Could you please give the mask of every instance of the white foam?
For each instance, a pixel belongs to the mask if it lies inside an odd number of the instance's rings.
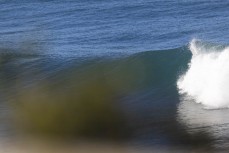
[[[193,99],[198,103],[202,104],[206,107],[211,109],[222,108],[229,108],[229,48],[225,47],[220,50],[213,47],[208,48],[204,45],[200,45],[200,42],[194,39],[190,44],[190,49],[193,55],[191,60],[189,64],[189,67],[186,73],[181,76],[180,77],[177,82],[177,86],[180,94],[185,94]]]

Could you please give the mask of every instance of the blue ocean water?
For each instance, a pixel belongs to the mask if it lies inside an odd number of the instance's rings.
[[[29,1],[25,0],[17,1],[7,1],[1,0],[0,5],[0,60],[1,64],[0,71],[0,90],[4,100],[13,98],[15,90],[19,86],[24,88],[45,79],[56,84],[65,80],[63,74],[68,74],[74,71],[80,76],[75,82],[88,81],[83,71],[92,71],[89,77],[101,75],[107,84],[115,88],[115,84],[122,84],[120,91],[124,93],[120,99],[122,107],[129,118],[130,125],[134,132],[133,137],[128,142],[136,146],[175,146],[206,150],[211,151],[215,149],[228,149],[229,122],[227,118],[228,110],[223,108],[228,107],[227,100],[227,90],[228,66],[227,62],[229,23],[228,1],[212,1],[200,0],[178,1],[138,0],[134,1],[108,0],[84,0],[66,1],[56,0],[52,1],[45,0]],[[0,135],[3,139],[8,131],[4,122]],[[204,106],[214,106],[214,110],[207,110]],[[0,112],[4,114],[8,107],[4,106]],[[216,104],[209,103],[209,99],[216,99]],[[206,65],[211,65],[215,71],[210,71]],[[209,89],[217,89],[216,95],[213,90],[206,90],[205,86]],[[18,85],[18,78],[23,78],[22,82]],[[217,72],[220,77],[214,77]],[[218,103],[219,96],[222,103]]]
[[[196,38],[217,43],[227,43],[228,22],[229,18],[227,9],[229,4],[227,1],[213,1],[209,2],[204,0],[198,1],[193,0],[187,1],[163,1],[151,0],[123,1],[119,0],[101,1],[80,0],[72,1],[28,1],[25,0],[21,1],[1,1],[0,5],[1,9],[0,16],[0,42],[2,46],[14,46],[21,41],[29,39],[35,41],[38,46],[46,47],[43,52],[53,54],[74,54],[75,56],[86,55],[90,56],[117,53],[133,53],[154,50],[160,50],[176,48],[188,44],[191,39]]]

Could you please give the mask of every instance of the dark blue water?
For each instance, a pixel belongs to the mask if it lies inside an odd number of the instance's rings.
[[[79,56],[83,55],[90,56],[117,53],[122,53],[126,54],[151,50],[159,50],[175,48],[188,44],[191,39],[196,38],[219,43],[227,43],[228,23],[229,17],[227,9],[229,4],[227,1],[183,1],[179,2],[175,1],[153,1],[149,0],[127,1],[114,0],[108,1],[84,1],[78,0],[76,1],[8,1],[1,1],[0,5],[1,9],[0,16],[0,42],[2,46],[16,46],[21,41],[30,40],[37,45],[42,47],[44,53],[70,55]]]
[[[187,69],[192,56],[188,45],[196,42],[191,40],[197,39],[200,46],[196,45],[197,50],[209,50],[209,46],[223,48],[228,45],[229,22],[228,1],[197,1],[193,0],[185,1],[171,1],[143,0],[129,1],[113,0],[107,1],[103,0],[49,1],[42,0],[38,1],[0,1],[0,30],[1,94],[10,99],[14,97],[15,90],[22,86],[26,87],[45,79],[55,84],[66,81],[62,74],[72,75],[74,71],[80,76],[75,82],[82,82],[100,73],[107,84],[116,88],[114,84],[122,84],[120,92],[124,93],[119,100],[123,109],[128,117],[134,133],[128,143],[137,146],[167,146],[207,150],[228,148],[228,131],[227,110],[219,110],[215,111],[205,110],[192,100],[188,102],[179,95],[177,87],[177,80]],[[7,135],[8,128],[4,122],[2,136]],[[84,77],[87,71],[91,71],[92,75]],[[3,104],[2,114],[8,108]],[[24,78],[19,86],[18,78]]]

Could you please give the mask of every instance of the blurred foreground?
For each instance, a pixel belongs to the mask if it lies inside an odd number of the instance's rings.
[[[65,143],[67,142],[56,142],[42,141],[32,140],[27,140],[25,141],[19,141],[15,143],[11,143],[10,145],[3,144],[5,145],[1,147],[0,153],[210,153],[214,151],[209,151],[198,149],[191,148],[187,149],[187,148],[174,147],[170,148],[171,147],[160,146],[148,148],[140,148],[122,144],[123,145],[95,142],[90,142],[90,143],[83,141]]]
[[[8,49],[1,56],[0,90],[1,92],[0,114],[1,112],[0,136],[3,146],[0,151],[7,152],[43,152],[77,152],[144,152],[148,150],[151,152],[193,152],[213,152],[215,149],[213,145],[216,140],[211,135],[200,128],[194,133],[190,133],[183,124],[183,122],[178,122],[184,118],[177,115],[178,104],[180,101],[176,86],[177,74],[182,68],[187,68],[186,64],[190,57],[189,52],[182,54],[180,49],[160,52],[146,52],[124,57],[108,57],[68,58],[56,55],[54,56],[22,52],[16,53]]]

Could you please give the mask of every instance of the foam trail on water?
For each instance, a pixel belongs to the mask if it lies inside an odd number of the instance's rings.
[[[229,108],[229,47],[209,47],[205,44],[200,41],[194,39],[190,43],[190,51],[193,53],[192,58],[189,64],[189,67],[185,73],[181,76],[179,78],[177,82],[177,86],[180,94],[188,96],[193,99],[198,103],[202,104],[207,108],[212,109],[225,108]]]

